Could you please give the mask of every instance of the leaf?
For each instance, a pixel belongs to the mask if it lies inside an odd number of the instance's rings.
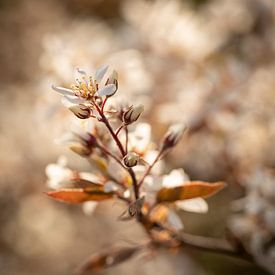
[[[205,198],[213,195],[225,187],[227,185],[223,182],[210,183],[198,181],[191,181],[193,182],[188,182],[183,185],[171,188],[163,188],[158,191],[157,196],[157,201],[160,202],[173,202],[175,201],[191,199],[201,197]]]
[[[59,189],[61,190],[52,191],[45,193],[49,196],[57,200],[63,201],[68,203],[75,204],[82,203],[88,201],[101,201],[112,198],[114,194],[113,192],[104,192],[104,188],[103,185],[95,184],[93,186],[85,188]]]
[[[81,274],[87,271],[95,271],[93,272],[101,271],[107,268],[114,266],[123,262],[129,259],[142,248],[140,247],[133,247],[129,248],[114,248],[110,250],[107,252],[96,254],[90,257],[79,270],[79,274]]]

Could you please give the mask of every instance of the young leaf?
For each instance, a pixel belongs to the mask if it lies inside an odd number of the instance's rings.
[[[113,192],[104,192],[104,189],[102,185],[97,184],[90,187],[84,188],[61,189],[59,190],[47,192],[46,194],[51,197],[57,200],[63,201],[68,203],[75,204],[82,203],[88,201],[101,201],[112,198],[114,194]]]
[[[116,265],[121,263],[129,259],[137,252],[142,248],[138,247],[133,247],[131,248],[118,248],[112,249],[107,252],[102,253],[93,255],[90,259],[87,260],[84,264],[79,270],[79,274],[82,274],[87,271],[93,272],[91,271],[97,272]]]
[[[157,201],[160,202],[173,202],[181,200],[191,199],[201,197],[208,197],[215,194],[226,186],[226,184],[222,182],[210,183],[198,181],[194,181],[190,182],[184,183],[184,185],[171,188],[161,188],[157,194]]]

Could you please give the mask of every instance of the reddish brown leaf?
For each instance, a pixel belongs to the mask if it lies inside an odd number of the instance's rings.
[[[57,200],[63,201],[69,203],[75,204],[82,203],[88,201],[100,201],[112,198],[114,194],[113,192],[104,192],[104,189],[102,185],[96,184],[92,186],[87,188],[81,188],[63,189],[47,192],[46,194],[51,197]]]
[[[107,252],[96,254],[91,257],[79,270],[79,274],[81,274],[87,271],[101,271],[107,268],[114,266],[123,262],[129,259],[142,248],[140,247],[133,247],[129,248],[115,248],[111,249]]]
[[[210,183],[198,181],[194,181],[190,182],[184,183],[184,185],[171,188],[162,188],[157,194],[157,201],[160,202],[172,202],[180,200],[184,200],[189,199],[201,197],[205,198],[213,195],[222,189],[226,186],[226,184],[222,182]]]

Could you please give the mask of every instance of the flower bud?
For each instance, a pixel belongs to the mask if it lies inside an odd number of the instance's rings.
[[[125,111],[125,113],[123,115],[123,122],[127,125],[132,123],[136,121],[140,116],[144,109],[144,107],[143,105],[139,105],[135,107],[132,107],[134,106],[129,107],[129,109]]]
[[[70,107],[69,106],[69,110],[73,112],[78,118],[82,119],[86,119],[90,117],[91,110],[90,109],[90,108],[82,104],[78,104],[80,105],[74,105]]]
[[[88,156],[90,155],[92,151],[91,148],[85,146],[81,144],[75,143],[77,144],[72,144],[70,147],[71,150],[81,156]]]
[[[109,97],[115,94],[118,88],[118,75],[116,71],[114,70],[107,80],[105,85],[111,84],[115,85],[115,88],[113,94],[107,96],[109,96]]]
[[[180,124],[176,124],[171,126],[165,135],[163,139],[162,146],[161,150],[164,151],[173,147],[177,144],[182,136],[186,129],[186,128],[184,125]]]
[[[126,167],[133,167],[137,165],[139,161],[140,157],[139,155],[134,152],[132,152],[128,153],[124,158],[123,161]]]

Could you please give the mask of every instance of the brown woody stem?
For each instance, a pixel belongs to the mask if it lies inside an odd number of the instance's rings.
[[[177,238],[181,243],[183,247],[188,247],[199,250],[229,256],[242,259],[250,262],[254,262],[252,256],[247,253],[243,250],[237,249],[233,247],[230,243],[225,240],[221,239],[206,237],[192,235],[185,233],[181,233]]]
[[[101,117],[101,121],[105,124],[111,135],[113,139],[117,145],[122,156],[123,158],[126,154],[122,144],[117,136],[108,120],[105,115],[96,103],[95,106],[97,110]],[[137,181],[136,176],[132,168],[128,168],[127,170],[129,174],[131,177],[134,189],[135,197],[137,200],[139,197],[139,190]]]

